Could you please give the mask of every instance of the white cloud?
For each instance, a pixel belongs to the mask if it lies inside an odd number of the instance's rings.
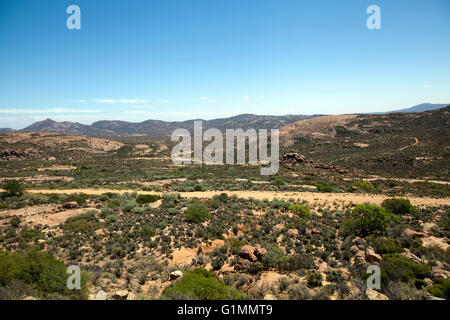
[[[141,106],[132,106],[133,108],[148,109],[154,108],[150,105],[143,105]]]
[[[199,100],[209,100],[210,98],[205,96],[203,96],[199,98],[201,99]]]
[[[432,85],[426,84],[428,85],[424,85],[424,88],[432,88]]]
[[[129,103],[127,104],[143,103],[148,102],[148,100],[144,99],[95,99],[92,101],[99,103],[111,103],[109,104],[118,103]]]
[[[209,100],[210,103],[216,103],[216,100],[214,99]]]
[[[23,109],[15,108],[13,109],[0,109],[0,114],[32,114],[53,113],[95,113],[100,112],[100,110],[96,110],[74,109],[62,108],[40,109]]]
[[[243,99],[245,100],[249,100],[249,97],[248,96],[244,96]]]

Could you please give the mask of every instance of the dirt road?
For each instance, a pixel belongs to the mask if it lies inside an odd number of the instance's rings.
[[[202,192],[178,192],[183,198],[209,198],[222,193],[226,193],[230,196],[235,195],[241,198],[252,198],[260,200],[269,199],[267,200],[280,199],[288,199],[292,198],[296,200],[305,200],[309,202],[322,202],[333,203],[333,201],[359,204],[363,203],[380,204],[385,199],[390,197],[385,195],[377,195],[350,193],[330,193],[308,192],[282,192],[260,191],[206,191]],[[104,189],[70,189],[66,190],[27,190],[31,193],[38,193],[49,194],[51,193],[60,194],[83,193],[97,195],[109,192],[116,193],[129,193],[136,192],[139,194],[152,194],[161,195],[161,192],[147,191],[124,190]],[[416,205],[431,206],[450,205],[450,198],[440,198],[422,197],[408,196],[412,204]]]

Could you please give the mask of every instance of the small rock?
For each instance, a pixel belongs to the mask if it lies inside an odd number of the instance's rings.
[[[263,299],[266,300],[277,300],[277,299],[274,295],[270,294],[266,294]]]
[[[128,298],[129,292],[126,290],[119,290],[115,292],[112,297],[114,298],[112,299],[119,300],[126,300],[127,296]]]
[[[183,275],[182,271],[178,270],[171,272],[170,275],[170,280],[175,280],[183,276]]]
[[[355,262],[358,264],[362,265],[366,263],[366,257],[364,251],[360,251],[362,250],[358,251],[355,255]]]
[[[96,294],[95,299],[96,300],[107,300],[108,296],[108,293],[104,292],[106,291],[101,290]]]
[[[132,293],[131,293],[127,296],[126,300],[137,300],[137,297]]]
[[[72,201],[70,202],[65,203],[61,206],[65,209],[71,209],[76,208],[78,207],[78,203],[74,201]]]
[[[260,258],[267,253],[267,250],[266,249],[262,247],[258,244],[258,246],[257,244],[254,251],[254,255],[259,259]]]
[[[297,237],[299,235],[299,231],[296,229],[289,229],[288,231],[288,235],[292,237]]]

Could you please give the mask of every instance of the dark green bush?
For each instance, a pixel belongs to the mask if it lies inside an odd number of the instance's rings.
[[[372,193],[376,191],[374,186],[369,182],[367,181],[357,181],[353,186],[360,190],[364,191],[368,193]]]
[[[321,274],[320,273],[312,272],[308,274],[306,279],[307,281],[307,286],[310,288],[318,287],[322,286],[322,282],[323,278]]]
[[[446,279],[448,280],[443,281],[440,283],[436,284],[429,288],[428,287],[428,292],[437,297],[442,298],[449,300],[450,298],[450,279]]]
[[[403,250],[395,241],[390,238],[382,237],[370,237],[369,240],[373,248],[377,253],[382,254],[386,254],[401,253]]]
[[[289,207],[289,211],[290,211],[295,214],[302,218],[310,218],[311,216],[311,215],[310,211],[308,207],[309,206],[296,204]]]
[[[21,182],[16,180],[11,180],[13,181],[9,181],[3,184],[2,188],[4,189],[6,194],[8,197],[12,197],[14,196],[19,197],[23,195],[25,191],[25,187],[24,186]]]
[[[382,204],[382,207],[388,211],[396,215],[416,214],[418,211],[410,202],[408,199],[400,198],[391,198],[389,199],[385,199]]]
[[[210,214],[208,212],[207,208],[202,204],[193,204],[188,206],[185,217],[190,222],[200,223],[206,220],[211,218]]]
[[[69,297],[75,299],[83,299],[87,298],[86,282],[86,278],[82,277],[82,290],[71,290],[67,288],[67,280],[69,276],[66,272],[67,269],[63,262],[59,261],[50,254],[43,252],[33,250],[31,251],[11,253],[0,251],[0,286],[6,286],[15,281],[19,281],[27,285],[35,291],[36,295],[44,298],[53,294],[57,294]]]
[[[155,202],[161,198],[157,195],[150,195],[152,194],[147,195],[141,194],[142,195],[138,195],[136,199],[136,202],[141,205],[144,204],[151,203]]]
[[[345,235],[356,233],[361,236],[364,237],[371,235],[382,235],[386,234],[391,221],[399,221],[398,217],[386,211],[385,209],[375,205],[362,204],[360,205],[356,205],[352,212],[352,218],[346,219],[344,222],[341,232]]]
[[[240,300],[244,299],[244,295],[234,288],[228,286],[217,278],[217,277],[214,273],[202,268],[199,268],[187,271],[182,278],[169,286],[163,291],[162,298],[173,300],[185,299],[214,300]]]
[[[392,281],[411,282],[415,281],[417,279],[423,279],[431,276],[431,267],[426,264],[419,264],[411,261],[405,257],[398,254],[388,254],[382,256],[382,261],[380,265],[381,273],[381,279],[383,284],[387,286],[387,283]]]

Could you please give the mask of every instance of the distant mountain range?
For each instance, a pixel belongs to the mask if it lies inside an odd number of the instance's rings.
[[[0,133],[29,132],[40,132],[59,133],[71,135],[83,135],[93,137],[124,137],[144,135],[152,137],[164,137],[170,135],[176,128],[181,128],[192,130],[193,126],[194,120],[171,122],[156,120],[148,120],[138,123],[122,121],[99,121],[89,125],[71,122],[57,122],[51,119],[40,121],[20,130],[16,130],[8,128],[0,129]],[[323,115],[293,115],[277,116],[244,114],[231,117],[203,121],[203,125],[204,129],[211,128],[216,128],[220,130],[241,128],[245,130],[249,128],[262,129],[280,128],[286,125],[302,120],[315,118]],[[387,113],[392,113],[405,112],[412,113],[438,109],[446,106],[446,104],[435,104],[425,103],[410,108],[392,111]]]
[[[428,111],[441,109],[442,108],[447,106],[450,104],[438,104],[424,103],[408,108],[391,111],[385,112],[377,112],[372,114],[379,114],[398,113],[415,113]]]

